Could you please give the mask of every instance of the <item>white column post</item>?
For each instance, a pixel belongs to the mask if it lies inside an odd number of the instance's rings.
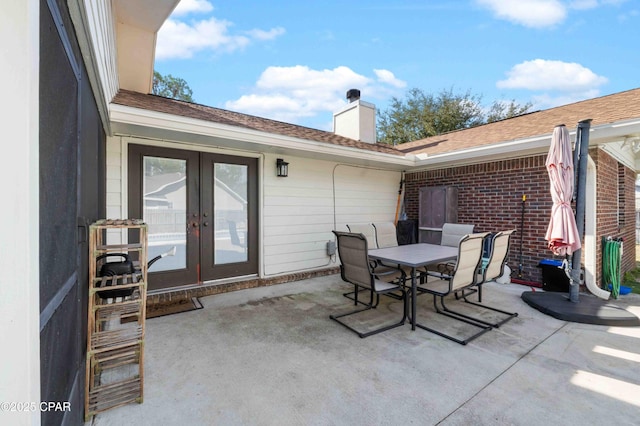
[[[0,333],[2,345],[0,358],[0,424],[25,425],[40,425],[40,410],[10,411],[13,407],[7,403],[34,403],[39,407],[40,395],[39,288],[39,26],[40,1],[36,0],[3,0],[0,4],[0,76],[4,90],[0,101],[0,120],[2,124],[3,136],[0,145],[0,182],[2,182],[0,224],[0,320]]]

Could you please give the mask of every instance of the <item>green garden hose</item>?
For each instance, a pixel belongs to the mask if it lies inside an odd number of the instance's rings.
[[[617,299],[620,293],[621,278],[620,273],[621,242],[607,238],[603,240],[603,280],[605,287],[611,286],[611,292],[613,297]]]

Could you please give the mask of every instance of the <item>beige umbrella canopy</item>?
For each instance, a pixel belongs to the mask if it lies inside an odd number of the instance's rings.
[[[553,202],[551,217],[545,237],[548,242],[548,247],[554,254],[563,256],[570,255],[575,251],[581,248],[580,238],[571,204],[574,186],[574,176],[573,157],[571,147],[571,140],[567,129],[563,124],[554,128],[551,144],[547,158],[546,165],[550,180],[550,190]]]

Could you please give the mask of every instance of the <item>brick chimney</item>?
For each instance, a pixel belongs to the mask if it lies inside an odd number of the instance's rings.
[[[356,89],[349,89],[346,96],[349,102],[345,107],[333,114],[333,126],[335,134],[343,136],[363,142],[376,144],[376,116],[375,105],[360,100],[360,91]]]

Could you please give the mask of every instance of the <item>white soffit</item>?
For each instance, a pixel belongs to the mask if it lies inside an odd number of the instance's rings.
[[[152,32],[157,32],[180,1],[181,0],[115,0],[114,2],[117,18],[120,22]]]
[[[179,2],[179,0],[115,0],[116,32],[118,71],[120,88],[145,93],[151,92],[154,66],[157,32]]]

